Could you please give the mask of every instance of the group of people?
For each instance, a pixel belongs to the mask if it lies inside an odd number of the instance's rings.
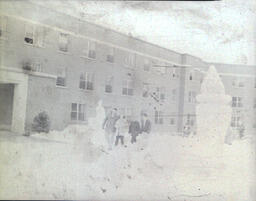
[[[142,113],[141,115],[141,119],[136,118],[133,120],[129,119],[124,115],[120,115],[118,114],[118,110],[115,108],[110,111],[110,112],[106,117],[104,120],[102,127],[104,129],[105,133],[105,137],[109,147],[109,149],[112,149],[113,145],[117,146],[120,141],[121,145],[122,145],[126,147],[129,140],[132,144],[136,143],[137,139],[136,139],[139,134],[141,134],[145,133],[149,134],[151,130],[151,123],[146,113]]]

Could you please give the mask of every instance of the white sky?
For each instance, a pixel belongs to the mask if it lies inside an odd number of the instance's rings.
[[[201,58],[207,61],[237,64],[256,64],[256,47],[255,43],[256,35],[256,0],[225,0],[213,2],[180,2],[174,1],[154,2],[141,2],[135,1],[131,2],[123,1],[96,1],[68,0],[62,1],[58,0],[42,2],[44,1],[36,1],[57,10],[86,20],[115,30],[147,41],[181,53],[187,53]]]

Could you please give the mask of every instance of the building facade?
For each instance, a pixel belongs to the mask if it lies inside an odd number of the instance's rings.
[[[123,34],[81,20],[32,3],[18,1],[13,4],[6,2],[0,2],[3,12],[1,12],[0,41],[1,54],[0,71],[0,92],[1,106],[0,127],[20,133],[30,130],[34,118],[40,111],[46,111],[52,121],[52,129],[60,130],[71,124],[86,124],[89,118],[95,116],[95,108],[99,100],[103,101],[107,113],[110,108],[117,108],[120,114],[126,115],[130,119],[137,119],[142,112],[146,112],[153,123],[153,130],[161,132],[182,133],[183,125],[188,124],[195,130],[196,122],[195,110],[196,96],[199,92],[204,75],[208,68],[213,63],[208,63],[190,55],[178,53]],[[255,115],[256,100],[251,101],[256,89],[255,78],[255,66],[246,66],[219,64],[214,64],[221,76],[227,92],[232,96],[232,105],[234,109],[231,126],[235,129],[243,122],[247,122],[246,127],[252,129],[256,127],[247,114]]]

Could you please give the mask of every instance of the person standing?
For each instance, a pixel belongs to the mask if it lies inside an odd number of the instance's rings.
[[[127,120],[125,116],[122,116],[121,118],[117,120],[116,125],[117,130],[115,131],[117,132],[115,144],[116,146],[120,143],[118,142],[121,141],[121,144],[124,145],[125,137],[125,136],[128,132],[128,128],[129,126]]]
[[[149,134],[151,131],[151,123],[149,119],[148,120],[148,115],[145,113],[143,113],[141,119],[141,133],[142,133],[144,132]]]
[[[141,128],[140,130],[140,125],[138,120],[134,120],[136,121],[131,121],[129,128],[129,132],[131,135],[131,142],[132,144],[136,142],[136,138],[140,132]]]
[[[115,107],[108,115],[105,119],[103,123],[102,128],[104,129],[105,133],[105,137],[108,144],[110,150],[111,150],[114,143],[116,132],[116,123],[119,118],[120,118],[117,113],[117,109]]]

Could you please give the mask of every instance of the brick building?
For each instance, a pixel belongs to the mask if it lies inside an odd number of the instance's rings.
[[[18,1],[12,4],[5,2],[0,2],[0,7],[4,8],[1,13],[0,38],[1,57],[0,68],[0,126],[4,129],[9,129],[15,132],[21,133],[30,128],[34,117],[41,111],[45,111],[49,114],[52,124],[52,129],[60,130],[71,124],[86,124],[89,117],[95,116],[95,107],[98,100],[102,100],[106,111],[114,107],[118,108],[119,112],[131,118],[139,117],[142,112],[147,112],[153,123],[153,129],[162,132],[178,133],[182,131],[183,125],[187,123],[195,127],[196,118],[195,113],[196,95],[200,90],[200,86],[205,72],[211,63],[204,62],[200,59],[187,54],[181,54],[161,47],[114,31],[52,10],[32,3]],[[249,66],[218,64],[214,64],[221,75],[227,92],[233,96],[234,117],[232,123],[232,127],[236,128],[240,122],[250,122],[244,119],[245,114],[255,115],[256,101],[251,98],[255,91],[255,66]],[[256,125],[252,122],[246,126],[253,130]]]

